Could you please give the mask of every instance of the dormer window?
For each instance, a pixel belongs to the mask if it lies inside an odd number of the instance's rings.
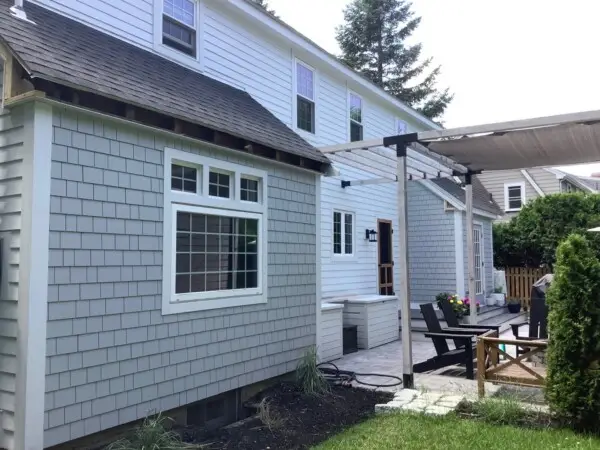
[[[196,57],[196,2],[192,0],[163,0],[163,19],[162,42],[165,45],[188,55]]]

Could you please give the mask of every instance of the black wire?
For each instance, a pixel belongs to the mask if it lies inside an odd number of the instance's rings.
[[[327,381],[334,384],[349,385],[354,381],[359,384],[372,387],[379,387],[381,388],[398,386],[402,384],[402,379],[396,376],[383,374],[369,373],[359,373],[340,369],[333,363],[327,362],[316,365]],[[395,379],[397,382],[390,384],[374,384],[365,382],[358,379],[357,377],[378,377]],[[333,368],[322,367],[327,365],[332,366]]]

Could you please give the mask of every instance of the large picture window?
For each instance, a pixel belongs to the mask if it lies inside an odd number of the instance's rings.
[[[266,203],[264,184],[268,178],[266,172],[175,150],[167,149],[165,153],[165,205],[163,277],[163,314],[203,310],[265,302],[266,268]],[[195,179],[195,186],[189,183]]]

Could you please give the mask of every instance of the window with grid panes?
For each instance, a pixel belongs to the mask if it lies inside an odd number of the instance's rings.
[[[353,214],[335,211],[333,213],[333,251],[334,255],[353,255]]]
[[[350,138],[351,142],[354,142],[363,140],[362,105],[362,98],[357,95],[353,93],[350,93],[350,109],[349,113],[350,117]]]
[[[296,79],[297,101],[297,126],[298,128],[311,133],[315,133],[315,106],[314,71],[298,61],[296,64]]]
[[[197,193],[198,173],[196,168],[189,167],[176,164],[171,164],[171,189],[191,193]]]
[[[196,0],[163,0],[162,40],[163,44],[191,56],[196,56]]]
[[[216,197],[229,198],[230,196],[231,182],[231,178],[230,174],[223,173],[214,171],[209,171],[209,195]]]

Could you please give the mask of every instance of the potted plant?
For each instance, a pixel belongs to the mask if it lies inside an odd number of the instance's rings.
[[[449,292],[444,292],[436,295],[436,301],[438,306],[441,310],[441,302],[446,300],[451,304],[452,308],[458,319],[463,318],[468,312],[464,304],[463,300],[461,300],[457,294],[447,293]]]
[[[462,301],[463,304],[466,310],[465,315],[469,315],[470,313],[470,309],[471,305],[470,300],[468,297],[465,297]],[[480,309],[480,302],[478,301],[476,301],[476,307],[478,313]]]
[[[508,302],[508,309],[510,313],[519,313],[521,310],[521,303],[519,300],[515,299],[509,299]]]
[[[497,305],[503,306],[505,303],[505,295],[501,286],[496,286],[494,289],[493,293],[488,297],[488,304],[492,305],[496,304]]]

